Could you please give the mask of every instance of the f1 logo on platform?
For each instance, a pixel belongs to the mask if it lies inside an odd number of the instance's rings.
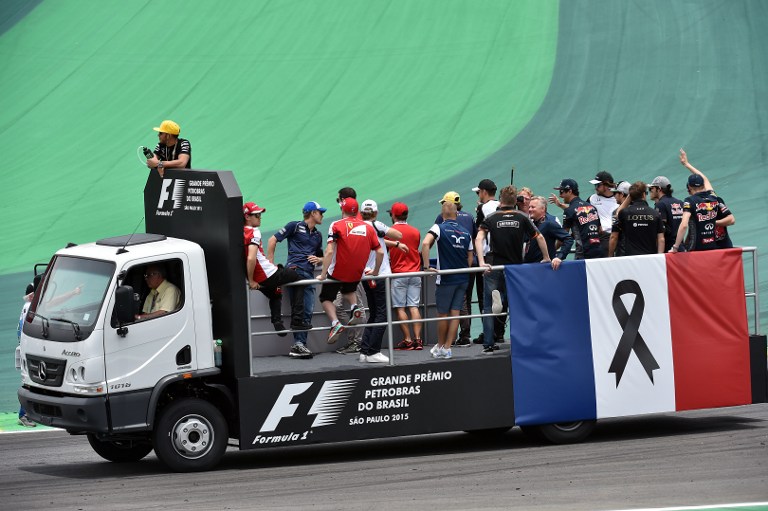
[[[181,207],[186,185],[186,180],[178,179],[164,179],[161,187],[159,199],[157,207],[159,209],[163,209],[166,201],[170,198],[173,202],[173,209],[178,209]]]
[[[311,427],[324,426],[334,424],[343,409],[356,385],[357,379],[333,380],[325,381],[308,412],[308,415],[317,415]],[[304,382],[285,385],[260,429],[259,433],[275,431],[283,418],[292,417],[300,405],[292,402],[295,397],[304,393],[312,386],[314,382]]]

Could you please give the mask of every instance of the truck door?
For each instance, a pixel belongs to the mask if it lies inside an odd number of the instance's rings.
[[[134,287],[137,321],[125,325],[127,332],[119,330],[114,318],[105,326],[104,351],[108,394],[112,403],[139,408],[143,407],[156,383],[165,376],[196,369],[197,365],[195,349],[194,322],[188,260],[184,254],[175,254],[165,259],[134,262],[127,268],[123,284]],[[112,414],[116,414],[116,407],[112,405]],[[175,291],[179,299],[172,299]]]

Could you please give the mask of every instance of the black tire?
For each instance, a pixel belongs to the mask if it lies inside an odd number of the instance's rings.
[[[185,398],[173,402],[160,411],[153,434],[154,451],[162,463],[172,470],[179,472],[189,472],[210,470],[217,465],[226,450],[228,442],[228,424],[218,408],[205,400],[194,398]]]
[[[95,434],[90,433],[86,435],[91,446],[96,453],[106,460],[119,463],[134,462],[141,460],[152,451],[153,447],[149,440],[128,440],[112,441],[99,439]]]
[[[596,421],[592,420],[583,420],[564,423],[550,424],[535,426],[526,426],[522,428],[525,433],[535,439],[542,440],[555,444],[579,443],[588,437],[594,428]]]

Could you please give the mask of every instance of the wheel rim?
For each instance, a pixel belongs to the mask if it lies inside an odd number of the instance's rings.
[[[179,419],[175,424],[172,431],[172,444],[176,452],[181,456],[188,459],[194,459],[202,457],[211,449],[214,439],[213,429],[210,423],[205,417],[194,414],[190,414]]]
[[[561,423],[553,424],[552,426],[557,429],[564,432],[572,432],[578,429],[583,425],[583,421],[575,421],[577,422]]]

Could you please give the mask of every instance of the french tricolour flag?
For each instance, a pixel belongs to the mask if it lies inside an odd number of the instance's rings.
[[[505,268],[509,303],[515,415],[518,426],[747,404],[751,403],[749,347],[741,249],[564,262],[556,273],[547,265],[512,265]]]

